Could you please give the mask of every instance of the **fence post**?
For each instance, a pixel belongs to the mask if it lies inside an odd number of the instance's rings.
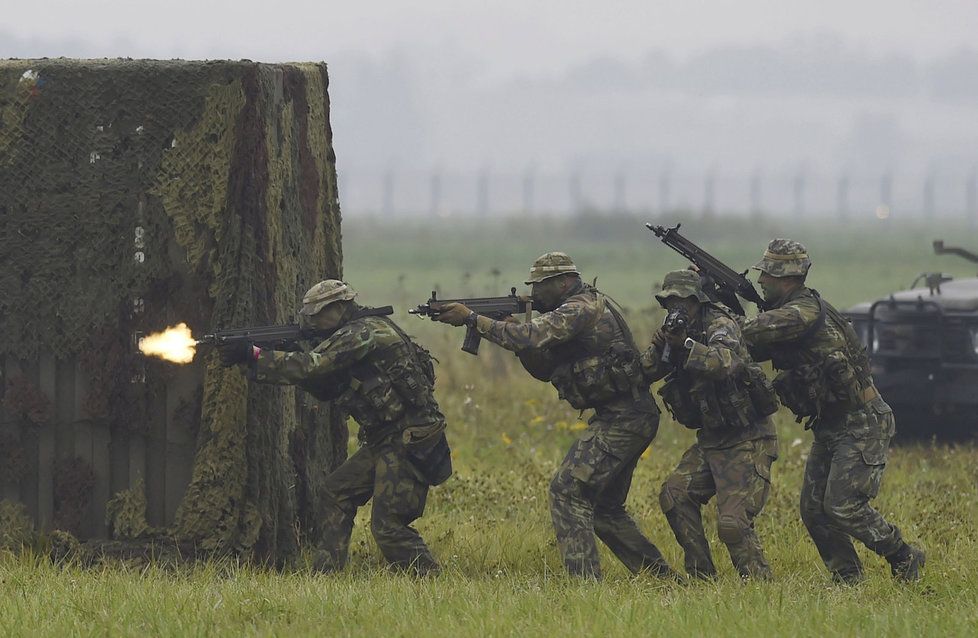
[[[382,188],[382,210],[385,217],[393,216],[395,212],[394,205],[394,194],[395,178],[393,168],[388,168],[383,175]]]
[[[579,173],[575,170],[570,174],[568,186],[570,199],[571,213],[579,213],[582,209],[582,203],[581,180]]]
[[[926,219],[931,220],[935,213],[935,178],[933,173],[928,173],[924,180],[923,193],[923,211]]]
[[[803,215],[805,211],[805,204],[804,200],[806,181],[805,169],[801,166],[796,174],[793,181],[794,214],[799,217]]]
[[[490,203],[489,190],[489,170],[487,166],[481,169],[477,178],[477,195],[476,209],[478,214],[483,217],[488,216]]]
[[[621,213],[626,212],[627,208],[626,199],[626,176],[623,169],[619,169],[614,175],[613,194],[613,200],[612,204],[613,212]]]
[[[439,170],[433,168],[430,179],[430,212],[432,216],[436,216],[440,214],[441,210],[442,184],[441,181],[442,179]]]
[[[837,183],[836,196],[836,206],[839,219],[846,220],[849,216],[849,200],[850,180],[848,175],[844,173],[839,176]]]
[[[969,227],[973,230],[978,224],[978,169],[973,167],[967,179],[966,190],[966,214],[968,219]]]
[[[749,186],[749,190],[750,210],[751,214],[758,215],[762,213],[763,206],[762,199],[762,177],[760,169],[755,169],[750,179]]]
[[[715,211],[716,168],[711,166],[707,171],[704,177],[704,185],[703,216],[706,217],[712,216]]]
[[[659,181],[659,207],[662,214],[668,213],[671,207],[671,166],[667,164],[660,170]]]
[[[524,172],[522,183],[522,206],[524,214],[532,214],[534,208],[535,180],[535,172],[533,166],[528,166]]]

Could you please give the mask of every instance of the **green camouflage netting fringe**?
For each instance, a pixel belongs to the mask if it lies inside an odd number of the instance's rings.
[[[141,359],[131,347],[131,336],[183,320],[198,334],[212,328],[285,322],[293,316],[303,291],[320,278],[341,278],[340,220],[325,65],[121,60],[85,61],[59,59],[0,61],[0,261],[0,354],[28,360],[50,350],[59,358],[78,356],[91,376],[83,406],[91,418],[141,432],[152,398],[161,394],[173,365]],[[200,352],[196,362],[204,377],[193,478],[177,514],[176,536],[209,551],[249,553],[264,560],[293,553],[296,527],[311,530],[321,484],[315,479],[345,456],[345,420],[290,390],[249,386],[238,371],[220,369],[212,352]],[[296,486],[296,473],[311,480]]]
[[[28,547],[34,544],[34,534],[33,523],[23,504],[8,500],[0,500],[0,550],[6,550],[18,552],[24,547]]]
[[[147,505],[144,482],[140,480],[133,488],[119,492],[108,501],[106,507],[106,521],[110,538],[117,540],[134,540],[157,535],[161,531],[149,525],[146,519],[146,511]]]

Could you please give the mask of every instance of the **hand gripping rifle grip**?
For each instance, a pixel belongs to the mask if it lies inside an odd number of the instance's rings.
[[[466,330],[465,336],[461,350],[467,353],[477,356],[482,337],[474,327],[467,327]]]
[[[662,363],[671,363],[671,356],[672,346],[668,342],[664,344],[662,353],[661,358]]]

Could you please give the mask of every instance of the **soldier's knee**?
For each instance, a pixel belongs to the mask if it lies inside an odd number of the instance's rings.
[[[717,526],[719,539],[726,545],[737,545],[743,541],[747,533],[750,524],[745,516],[727,515],[719,515]]]
[[[661,508],[664,513],[668,513],[676,507],[677,503],[688,496],[683,484],[671,475],[662,485],[659,495],[659,503]]]
[[[386,544],[397,539],[401,536],[405,526],[401,524],[397,521],[379,517],[374,517],[371,521],[371,533],[378,545],[382,547]]]
[[[572,476],[570,472],[562,467],[554,476],[551,481],[549,487],[549,493],[551,501],[558,500],[565,500],[576,496],[580,494],[582,490],[582,484]]]
[[[849,494],[828,494],[823,504],[823,509],[825,513],[833,522],[844,525],[855,517],[863,505],[863,501],[855,495]]]

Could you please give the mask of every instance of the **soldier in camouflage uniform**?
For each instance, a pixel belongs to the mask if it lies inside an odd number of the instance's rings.
[[[421,574],[439,571],[438,564],[411,523],[423,514],[429,486],[440,484],[451,475],[450,453],[445,436],[445,420],[433,395],[434,373],[429,353],[414,343],[395,323],[378,311],[354,303],[355,293],[344,281],[327,280],[314,285],[304,296],[299,325],[317,335],[318,344],[309,351],[289,352],[260,349],[249,344],[232,344],[220,348],[224,365],[246,364],[257,382],[298,386],[321,400],[331,401],[359,423],[360,449],[327,477],[327,515],[321,523],[321,538],[315,566],[325,572],[341,569],[347,562],[350,537],[357,509],[372,498],[371,531],[382,553],[391,566]]]
[[[550,509],[562,558],[569,574],[598,579],[601,575],[595,533],[634,574],[645,570],[660,576],[674,575],[658,549],[644,536],[624,508],[637,460],[654,438],[658,427],[658,411],[641,373],[636,346],[621,315],[600,292],[582,282],[576,266],[566,254],[553,251],[538,258],[531,269],[527,284],[532,286],[533,307],[541,313],[529,322],[497,321],[470,311],[463,304],[446,304],[437,318],[445,323],[475,327],[481,336],[517,354],[525,368],[537,379],[553,383],[561,397],[577,409],[595,409],[585,432],[569,451],[550,485]]]
[[[660,504],[685,554],[685,568],[691,576],[711,579],[716,573],[701,519],[701,506],[717,495],[719,539],[726,545],[735,568],[743,578],[770,578],[771,572],[754,529],[754,519],[762,510],[769,494],[771,465],[777,456],[777,436],[770,416],[778,407],[773,389],[758,365],[752,361],[742,341],[739,325],[724,308],[712,304],[702,289],[699,275],[691,269],[667,273],[657,301],[673,315],[689,319],[658,330],[642,357],[642,366],[651,381],[668,378],[660,394],[677,422],[697,431],[697,442],[685,452],[678,466],[662,485]]]
[[[895,578],[917,581],[925,560],[924,552],[904,542],[899,529],[887,521],[869,503],[877,495],[886,463],[889,442],[896,429],[892,412],[875,387],[866,350],[848,320],[804,283],[811,261],[804,246],[792,240],[774,239],[754,268],[761,271],[758,281],[771,308],[743,325],[743,335],[756,360],[771,360],[778,373],[774,384],[782,403],[814,429],[814,441],[807,462],[801,496],[801,516],[823,560],[836,581],[848,583],[860,581],[863,569],[850,538],[855,538],[888,561]]]

